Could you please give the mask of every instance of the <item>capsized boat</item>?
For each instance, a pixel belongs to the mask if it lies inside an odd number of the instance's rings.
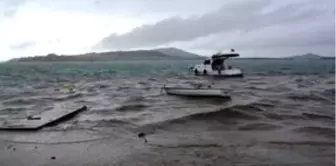
[[[226,61],[230,58],[239,56],[238,52],[237,54],[234,49],[231,49],[231,52],[227,53],[218,53],[211,56],[211,59],[208,59],[203,62],[203,64],[197,64],[193,67],[191,68],[195,75],[197,76],[204,75],[213,76],[232,77],[242,77],[243,73],[242,69],[238,68],[234,68],[225,64]]]
[[[173,95],[189,97],[211,97],[226,98],[230,98],[229,94],[222,89],[212,88],[191,88],[173,87],[163,87],[163,90],[169,95]]]

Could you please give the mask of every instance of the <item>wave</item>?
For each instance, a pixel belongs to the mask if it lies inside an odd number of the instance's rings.
[[[109,87],[109,85],[105,84],[98,84],[94,87],[97,87],[99,89],[104,89]]]
[[[88,92],[97,92],[97,91],[105,89],[109,87],[109,85],[105,84],[93,84],[95,85],[86,88],[82,88],[78,90],[86,90]]]
[[[3,105],[27,105],[39,103],[43,102],[43,100],[42,99],[34,98],[28,98],[22,99],[24,98],[17,98],[19,99],[14,99],[7,101],[3,102]]]
[[[300,127],[293,130],[296,132],[310,134],[315,135],[319,135],[319,136],[321,135],[329,138],[333,138],[334,140],[335,136],[335,129],[333,128],[324,127],[314,126],[303,126],[305,127]]]
[[[333,80],[326,82],[326,84],[331,85],[335,85],[335,81]]]
[[[114,110],[123,112],[128,111],[137,111],[145,109],[147,107],[149,107],[147,105],[143,104],[125,104],[127,105],[122,105],[116,108],[116,109]]]
[[[5,92],[1,92],[0,90],[0,100],[4,101],[2,100],[8,100],[12,98],[14,98],[18,95],[14,94],[5,94]]]
[[[21,112],[27,110],[27,108],[21,107],[7,107],[9,108],[5,108],[0,110],[0,114],[16,114]]]
[[[175,148],[173,149],[178,148],[218,148],[222,147],[221,145],[217,144],[186,144],[170,145],[164,145],[156,144],[148,143],[149,147],[150,146],[162,148]]]
[[[322,94],[326,96],[334,99],[335,97],[335,88],[330,88],[332,89],[328,89],[324,90]]]
[[[146,98],[143,96],[133,96],[129,97],[125,102],[127,103],[132,102],[141,102],[146,101]]]
[[[302,113],[303,116],[309,119],[314,120],[335,120],[335,117],[334,116],[326,115],[319,114],[313,113]]]
[[[282,126],[268,123],[256,122],[257,123],[252,123],[246,124],[239,126],[238,125],[238,130],[245,130],[243,131],[250,130],[272,130],[282,128]]]
[[[60,97],[52,98],[53,100],[58,101],[65,101],[73,99],[79,98],[84,96],[84,94],[80,93],[75,93],[77,94],[72,94]]]
[[[258,114],[255,113],[262,111],[254,107],[247,105],[237,105],[231,107],[219,109],[219,110],[211,112],[198,113],[180,117],[181,118],[171,119],[157,123],[144,126],[142,127],[147,127],[156,126],[156,128],[163,128],[176,124],[184,124],[189,122],[198,121],[206,121],[207,123],[211,121],[215,122],[226,123],[233,123],[237,120],[256,120],[260,118]]]
[[[119,86],[116,90],[117,91],[121,91],[131,89],[131,87],[129,86],[121,85],[123,86]]]
[[[267,85],[267,83],[262,81],[256,80],[258,81],[253,81],[253,80],[248,83],[251,85]]]
[[[75,93],[77,94],[72,94],[60,96],[43,96],[25,97],[20,96],[20,98],[16,98],[5,101],[2,104],[5,106],[13,106],[32,105],[41,105],[45,104],[49,102],[58,102],[67,101],[83,97],[84,95],[81,93]]]
[[[314,79],[308,79],[298,78],[294,80],[296,81],[294,82],[299,83],[304,86],[311,86],[315,85],[319,83],[319,81]]]
[[[299,119],[304,120],[305,118],[303,116],[295,114],[289,114],[279,113],[274,112],[270,113],[267,113],[263,114],[265,117],[273,120],[286,120],[290,119],[293,120],[297,120]]]
[[[97,122],[98,121],[94,121],[98,123],[94,126],[97,127],[107,127],[116,126],[120,127],[120,125],[125,126],[123,127],[128,126],[133,126],[135,125],[126,121],[115,119],[111,119],[107,120],[101,120]]]
[[[144,81],[140,81],[136,83],[139,85],[146,86],[147,86],[151,83]]]
[[[305,145],[322,146],[335,146],[335,142],[318,141],[297,141],[293,142],[281,141],[268,141],[269,144],[282,145],[287,145],[291,146],[295,145],[296,146],[301,145]]]
[[[156,78],[148,78],[148,81],[153,81],[154,82],[159,80]]]
[[[246,89],[255,90],[264,90],[267,88],[256,87],[258,86],[249,85],[251,86],[247,86]]]
[[[259,109],[259,108],[247,105],[236,105],[238,106],[234,106],[226,108],[221,109],[217,111],[212,112],[200,113],[191,115],[186,117],[187,119],[192,120],[216,120],[221,121],[229,119],[248,119],[252,120],[259,119],[259,117],[255,114],[252,113],[255,112],[263,111]]]
[[[321,102],[325,101],[330,102],[331,100],[329,98],[319,94],[311,92],[310,94],[304,93],[291,93],[287,95],[287,99],[288,98],[295,101],[323,101]]]
[[[261,102],[258,102],[252,103],[253,105],[252,107],[259,109],[261,110],[259,111],[263,111],[265,107],[266,108],[273,108],[277,106],[275,105],[279,103],[279,101],[269,101],[265,99]]]
[[[263,89],[264,90],[272,92],[280,93],[294,90],[286,84],[287,85],[279,85],[273,86]]]

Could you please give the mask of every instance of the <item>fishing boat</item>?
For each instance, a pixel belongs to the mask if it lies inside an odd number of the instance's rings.
[[[205,75],[213,76],[232,77],[242,77],[243,73],[242,69],[238,68],[233,68],[225,63],[227,62],[229,58],[237,57],[241,56],[237,53],[236,53],[234,49],[231,49],[231,52],[227,53],[220,53],[220,52],[211,56],[211,58],[204,61],[203,64],[198,64],[191,68],[194,73],[196,76]]]
[[[163,90],[169,95],[173,95],[189,97],[213,97],[226,98],[230,98],[230,96],[225,91],[221,89],[209,88],[191,88],[173,87],[163,87]]]

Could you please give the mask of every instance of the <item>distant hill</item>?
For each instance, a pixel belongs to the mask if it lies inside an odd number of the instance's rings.
[[[180,57],[191,58],[202,58],[202,57],[196,54],[192,53],[179,49],[171,47],[167,48],[164,48],[154,49],[154,51],[157,51],[167,55]]]
[[[147,50],[125,51],[121,51],[101,52],[97,53],[95,52],[77,55],[58,55],[53,53],[46,55],[42,56],[38,56],[19,58],[13,59],[8,62],[62,62],[69,61],[67,62],[76,61],[104,61],[127,60],[191,60],[193,59],[198,60],[202,60],[210,57],[203,57],[180,49],[174,48],[159,48],[161,49]],[[307,53],[307,54],[291,56],[292,57],[278,58],[271,58],[265,57],[261,58],[255,57],[249,57],[243,58],[245,57],[234,58],[237,60],[300,60],[307,59],[311,60],[322,59],[328,59],[335,60],[335,57],[326,57],[320,56],[316,54],[311,53]]]
[[[283,58],[275,58],[261,57],[238,57],[234,59],[237,60],[278,60]]]
[[[8,62],[44,62],[73,61],[104,61],[127,60],[181,60],[196,59],[203,58],[195,54],[189,53],[185,51],[177,49],[174,49],[175,51],[168,51],[173,49],[171,48],[161,49],[161,51],[155,50],[147,50],[125,51],[120,51],[104,52],[96,53],[96,52],[77,55],[58,55],[53,53],[43,56],[38,56],[19,58],[13,59]],[[164,54],[162,50],[166,52]]]
[[[310,53],[306,53],[308,54],[298,55],[297,55],[286,58],[284,59],[296,59],[294,60],[303,59],[322,59],[323,57],[316,54]]]
[[[308,54],[296,55],[288,57],[271,58],[267,57],[249,57],[243,58],[245,57],[237,58],[236,59],[240,60],[238,59],[245,60],[308,60],[306,59],[311,60],[327,59],[331,59],[333,60],[336,58],[334,57],[329,57],[321,56],[316,54],[310,53],[306,53]]]

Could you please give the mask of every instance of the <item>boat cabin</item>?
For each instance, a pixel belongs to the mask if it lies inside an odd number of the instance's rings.
[[[208,59],[203,62],[204,65],[211,65],[212,70],[220,70],[231,69],[232,67],[230,66],[226,67],[225,62],[224,64],[225,60],[226,60],[232,57],[237,57],[240,55],[237,53],[230,53],[222,54],[218,53],[213,55],[212,55],[211,59]]]

